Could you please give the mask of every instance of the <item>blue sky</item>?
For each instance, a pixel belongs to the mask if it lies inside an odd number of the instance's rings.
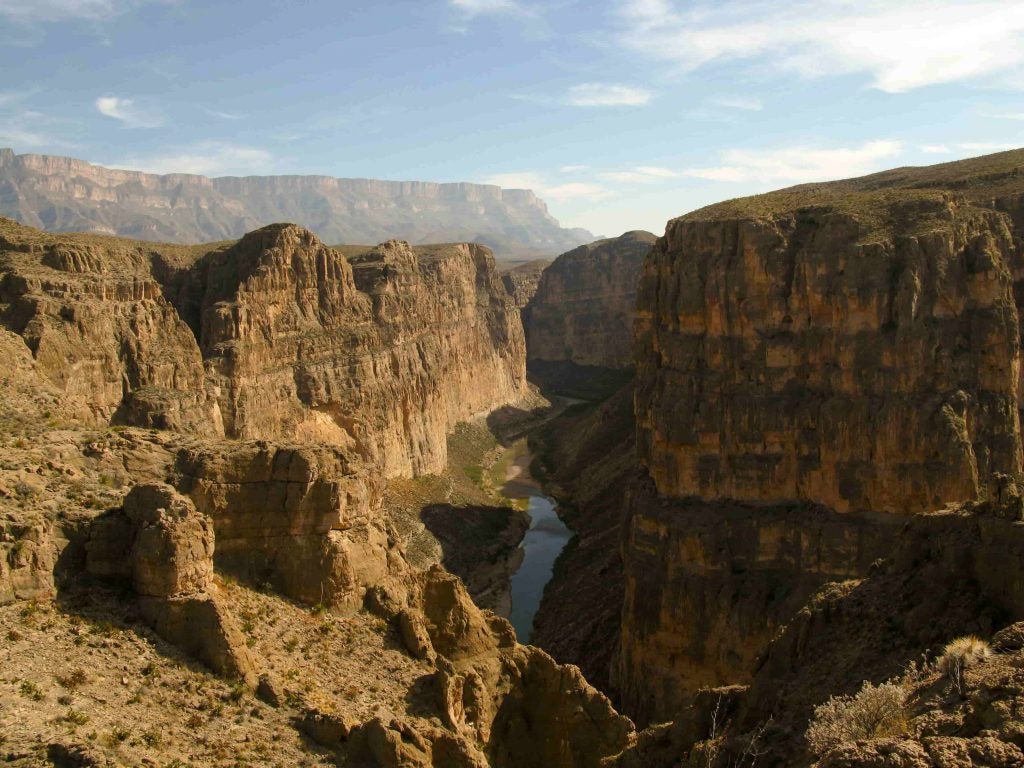
[[[310,173],[347,177],[488,182],[535,189],[562,223],[609,235],[641,227],[660,234],[667,219],[710,202],[806,181],[851,176],[900,165],[933,163],[1024,145],[1024,0],[817,0],[706,2],[675,0],[406,0],[371,2],[279,0],[0,0],[0,145],[24,152],[65,154],[116,167],[223,175]]]

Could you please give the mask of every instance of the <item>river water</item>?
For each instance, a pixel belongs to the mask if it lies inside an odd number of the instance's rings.
[[[531,524],[521,544],[524,554],[522,563],[511,578],[511,612],[509,618],[521,643],[528,643],[532,633],[533,619],[538,609],[546,585],[552,576],[555,561],[573,535],[558,517],[554,500],[544,494],[539,485],[529,473],[530,456],[524,442],[517,457],[510,466],[503,492],[507,498],[527,498]]]

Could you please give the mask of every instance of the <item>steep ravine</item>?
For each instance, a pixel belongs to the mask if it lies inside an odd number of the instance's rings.
[[[1024,763],[1024,746],[1013,718],[981,713],[989,700],[1021,701],[1022,681],[1001,662],[972,678],[974,715],[951,719],[948,701],[924,691],[932,666],[903,683],[918,696],[907,707],[915,726],[900,738],[848,745],[833,756],[812,754],[803,736],[815,704],[900,675],[911,661],[934,660],[947,640],[970,633],[986,637],[1024,617],[1021,574],[1020,291],[1024,151],[922,169],[902,169],[856,180],[809,186],[713,206],[672,221],[645,261],[638,296],[635,397],[615,418],[615,398],[535,435],[536,450],[546,458],[549,493],[562,493],[566,520],[579,537],[565,550],[537,618],[536,641],[562,660],[576,662],[640,725],[654,724],[613,764],[625,767],[682,765],[857,766],[1015,766]],[[611,436],[614,423],[629,423],[636,412],[636,453]],[[598,597],[617,595],[616,609],[602,612]]]
[[[626,747],[634,728],[577,671],[518,641],[509,622],[473,603],[463,582],[415,547],[428,537],[401,530],[391,496],[403,483],[454,507],[462,503],[444,474],[460,456],[450,441],[466,420],[495,425],[536,418],[523,376],[525,358],[520,321],[485,249],[466,245],[417,250],[396,242],[346,257],[296,226],[278,225],[251,234],[238,243],[198,248],[165,247],[92,236],[53,236],[0,220],[0,348],[7,363],[0,384],[0,667],[0,751],[14,765],[264,764],[274,752],[292,765],[592,767]],[[523,532],[515,511],[501,505],[492,519],[467,504],[465,521],[478,525],[475,563],[494,562],[471,582],[479,598],[501,602],[502,559]],[[490,493],[479,466],[470,462],[457,468],[481,495]]]

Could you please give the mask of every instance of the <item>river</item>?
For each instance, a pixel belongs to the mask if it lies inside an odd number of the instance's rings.
[[[509,467],[503,493],[507,498],[524,498],[528,500],[528,513],[532,522],[521,543],[524,554],[521,564],[511,578],[511,612],[509,618],[521,643],[528,643],[532,634],[533,619],[539,607],[545,587],[552,576],[555,561],[572,536],[571,532],[558,517],[554,500],[544,494],[540,486],[530,474],[529,467],[531,458],[523,440],[516,457]]]

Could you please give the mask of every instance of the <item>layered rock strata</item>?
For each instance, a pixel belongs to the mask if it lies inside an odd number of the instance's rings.
[[[641,477],[631,495],[623,554],[627,582],[618,683],[626,709],[644,721],[671,719],[687,694],[698,688],[750,681],[759,652],[821,583],[864,576],[872,561],[892,552],[894,521],[956,502],[999,497],[1020,480],[1020,290],[1024,152],[1014,152],[926,169],[904,169],[846,182],[808,186],[713,206],[672,221],[645,262],[638,296],[636,409]]]
[[[632,336],[637,285],[643,260],[657,238],[649,232],[633,231],[616,238],[598,241],[560,255],[542,274],[535,293],[523,311],[529,360],[553,363],[569,362],[576,365],[620,369],[633,367]]]
[[[78,406],[80,413],[98,423],[127,422],[206,435],[224,434],[218,404],[206,387],[203,361],[193,334],[164,296],[160,286],[150,272],[149,251],[139,244],[102,238],[56,238],[0,220],[0,306],[4,325],[24,338],[40,370]]]
[[[85,236],[58,238],[6,223],[0,245],[0,301],[6,325],[26,339],[41,371],[99,423],[127,423],[204,435],[334,444],[365,456],[391,476],[438,471],[445,463],[446,437],[456,422],[518,400],[525,392],[524,340],[518,313],[496,273],[490,252],[477,245],[458,245],[415,249],[397,241],[351,256],[355,265],[299,227],[275,224],[226,247],[188,249]]]
[[[9,149],[0,149],[0,215],[9,216],[27,225],[60,232],[92,232],[152,240],[188,243],[235,239],[270,222],[288,220],[308,227],[329,243],[373,243],[396,237],[418,243],[477,241],[510,258],[546,256],[594,239],[586,230],[564,228],[550,215],[544,202],[528,190],[504,189],[491,185],[330,178],[325,176],[260,176],[212,178],[191,174],[161,175],[107,168],[67,157],[15,153]]]
[[[705,209],[672,221],[645,264],[638,302],[638,416],[640,456],[662,495],[757,501],[796,500],[818,502],[841,512],[862,510],[906,514],[985,494],[993,474],[1020,475],[1021,445],[1018,411],[1019,320],[1014,288],[1020,253],[1013,218],[963,194],[933,190],[866,193],[823,188],[762,198]]]
[[[501,275],[506,290],[520,309],[524,308],[535,295],[543,272],[552,262],[545,260],[533,260],[504,270]]]

